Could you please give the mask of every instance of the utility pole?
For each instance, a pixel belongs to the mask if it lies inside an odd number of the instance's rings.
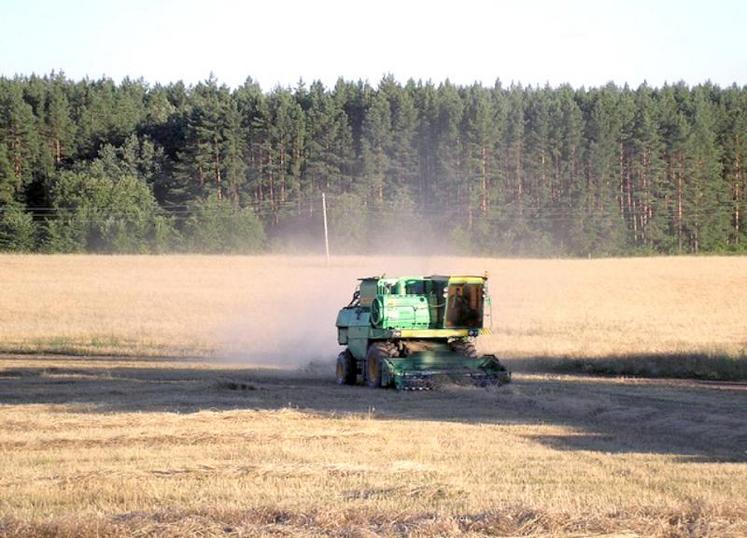
[[[326,257],[326,262],[329,266],[330,258],[329,247],[327,218],[326,201],[325,193],[322,193],[322,206],[323,210],[324,232],[325,247]]]

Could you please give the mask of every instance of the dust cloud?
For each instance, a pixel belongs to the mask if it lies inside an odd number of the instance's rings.
[[[230,316],[219,336],[221,341],[220,359],[234,363],[266,367],[291,368],[304,367],[312,363],[332,363],[342,348],[338,345],[335,323],[338,310],[350,302],[359,278],[374,275],[427,274],[446,270],[445,264],[433,258],[409,257],[333,257],[328,266],[323,257],[286,256],[273,256],[266,258],[274,262],[245,277],[251,283],[248,289],[241,291],[246,295],[241,308]]]
[[[425,259],[435,256],[447,256],[464,254],[467,249],[463,238],[456,232],[461,229],[449,221],[439,222],[412,209],[399,212],[393,210],[378,212],[356,206],[345,207],[335,206],[333,202],[328,202],[330,207],[329,222],[329,242],[332,255],[341,256],[376,256],[386,260],[398,256]],[[268,231],[270,252],[291,255],[324,255],[324,226],[321,211],[316,211],[313,216],[300,216],[286,219]]]
[[[335,324],[336,311],[343,305],[344,295],[333,289],[334,279],[316,277],[305,285],[295,280],[276,285],[267,283],[266,289],[260,290],[250,299],[245,311],[241,312],[230,322],[223,340],[224,357],[232,361],[267,367],[298,367],[314,362],[329,362],[338,355]]]

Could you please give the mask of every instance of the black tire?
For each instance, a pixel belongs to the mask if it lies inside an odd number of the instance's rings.
[[[387,358],[396,357],[400,355],[396,345],[390,342],[374,342],[369,346],[365,363],[365,382],[368,387],[373,388],[377,388],[382,386],[382,371],[381,360]]]
[[[357,378],[357,368],[356,361],[351,352],[347,349],[340,353],[337,358],[336,371],[336,382],[340,385],[352,385],[356,384]]]
[[[451,343],[452,349],[456,352],[467,358],[473,359],[477,359],[479,355],[473,342],[466,340],[457,340]]]

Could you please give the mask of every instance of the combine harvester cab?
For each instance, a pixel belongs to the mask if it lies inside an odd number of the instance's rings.
[[[481,386],[510,382],[510,374],[494,355],[478,356],[473,342],[476,337],[489,331],[484,325],[485,306],[490,304],[486,276],[433,276],[393,278],[379,277],[362,278],[350,304],[339,311],[337,318],[338,343],[347,347],[337,358],[336,375],[338,384],[357,384],[359,376],[368,387],[393,387],[399,390],[427,390],[443,382],[467,382]]]

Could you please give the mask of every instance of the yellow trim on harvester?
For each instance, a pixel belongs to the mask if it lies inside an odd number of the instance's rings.
[[[403,329],[399,331],[401,338],[441,338],[464,337],[469,337],[469,329]],[[484,329],[477,329],[478,334],[489,334],[489,329],[482,328]]]
[[[484,284],[486,277],[475,276],[469,275],[456,275],[454,276],[450,276],[448,280],[448,284]]]

